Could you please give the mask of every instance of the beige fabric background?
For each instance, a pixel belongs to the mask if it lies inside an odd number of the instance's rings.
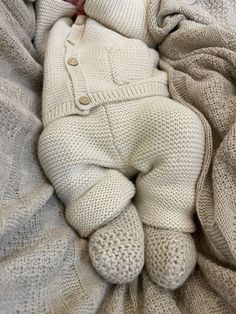
[[[183,286],[173,293],[160,288],[151,282],[145,272],[130,285],[114,286],[108,285],[98,277],[89,262],[86,241],[80,239],[65,221],[62,206],[55,197],[51,186],[44,177],[37,159],[37,140],[42,128],[40,116],[41,96],[43,47],[40,43],[43,37],[48,31],[48,25],[40,25],[40,19],[46,6],[56,7],[59,15],[66,9],[62,0],[42,0],[37,2],[37,14],[39,18],[36,26],[33,1],[13,0],[0,0],[0,187],[0,313],[82,313],[187,313],[225,314],[236,312],[236,137],[235,113],[236,109],[236,26],[236,3],[232,0],[178,0],[151,1],[149,9],[149,26],[158,45],[161,58],[161,67],[168,72],[170,91],[173,98],[199,110],[207,120],[212,130],[206,124],[209,153],[211,153],[211,138],[213,146],[212,159],[208,170],[206,161],[207,176],[199,182],[199,189],[197,197],[197,213],[198,231],[195,236],[198,247],[198,265],[195,272]],[[73,10],[68,3],[66,15],[73,15]],[[36,51],[32,43],[33,37],[38,50]]]

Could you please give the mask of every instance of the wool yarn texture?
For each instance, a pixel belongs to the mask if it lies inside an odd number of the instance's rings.
[[[93,240],[100,255],[99,243],[106,241],[105,232],[98,238],[83,239],[67,221],[63,205],[57,198],[52,185],[44,175],[37,156],[37,147],[39,136],[43,130],[41,100],[45,51],[49,34],[57,21],[64,17],[68,22],[77,11],[74,6],[61,0],[0,0],[0,141],[1,145],[0,206],[0,308],[2,313],[71,313],[88,314],[132,313],[234,314],[236,310],[235,245],[235,162],[236,158],[235,105],[236,58],[235,1],[230,0],[202,1],[152,0],[148,2],[147,21],[149,32],[158,47],[160,68],[167,73],[169,96],[182,105],[185,110],[188,106],[201,119],[205,136],[205,154],[201,172],[196,188],[194,241],[197,249],[197,265],[194,271],[182,285],[173,292],[154,282],[150,277],[160,273],[157,267],[153,273],[144,267],[139,276],[128,284],[111,285],[97,273],[105,268],[96,270],[96,259],[93,266],[90,257]],[[99,229],[107,228],[107,235],[114,238],[119,232],[118,219],[121,227],[125,220],[135,216],[135,203],[133,198],[133,205],[129,204],[124,211],[110,222]],[[162,240],[153,248],[145,241],[146,249],[155,252],[164,245]],[[177,245],[175,238],[168,234],[170,245]],[[178,242],[180,253],[186,249]],[[159,240],[164,239],[159,228]],[[171,262],[177,255],[170,255]],[[122,112],[120,124],[125,116]],[[132,183],[136,177],[131,175]],[[146,234],[152,229],[146,228]],[[54,94],[60,93],[60,88]]]
[[[52,183],[59,198],[65,206],[65,215],[70,225],[78,232],[81,237],[90,238],[89,251],[91,262],[100,275],[111,283],[122,284],[130,282],[138,276],[145,262],[153,281],[166,288],[174,289],[182,285],[194,269],[196,262],[196,249],[190,234],[196,229],[193,220],[195,208],[195,193],[197,181],[200,175],[204,157],[205,139],[203,124],[195,112],[170,98],[167,83],[166,73],[158,69],[159,54],[147,45],[150,41],[146,20],[147,6],[145,1],[115,4],[109,1],[88,1],[84,4],[87,16],[78,16],[75,22],[70,19],[61,18],[54,25],[49,35],[45,53],[44,80],[42,109],[44,128],[39,140],[39,159],[46,175]],[[107,16],[112,16],[112,25],[107,25]],[[131,15],[129,19],[125,18],[126,11]]]

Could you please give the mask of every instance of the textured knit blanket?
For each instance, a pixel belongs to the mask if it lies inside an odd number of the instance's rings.
[[[206,143],[207,149],[203,172],[198,185],[196,200],[196,222],[198,227],[195,238],[198,249],[198,264],[196,270],[182,287],[173,292],[162,289],[151,281],[145,271],[129,285],[109,285],[99,277],[93,269],[89,260],[87,242],[79,237],[68,224],[65,219],[62,206],[54,195],[52,187],[45,178],[37,158],[37,141],[42,128],[40,114],[43,71],[42,66],[45,38],[52,20],[63,11],[66,16],[74,15],[73,5],[67,4],[67,10],[62,0],[38,0],[35,7],[34,1],[12,0],[0,0],[0,174],[0,313],[77,313],[81,314],[94,313],[108,314],[113,313],[147,313],[224,314],[236,312],[236,126],[236,2],[232,0],[150,0],[148,16],[150,30],[156,41],[161,58],[160,67],[168,72],[169,86],[172,98],[196,110],[202,116],[207,136]],[[42,24],[42,15],[47,14],[45,10],[56,12],[48,25]]]

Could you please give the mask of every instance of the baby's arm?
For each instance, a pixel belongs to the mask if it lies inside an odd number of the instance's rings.
[[[89,17],[95,20],[106,27],[128,38],[137,39],[142,41],[150,47],[155,47],[156,43],[153,39],[151,34],[148,28],[147,21],[147,17],[148,1],[144,0],[102,0],[87,0],[83,2],[84,6],[84,10]],[[74,1],[76,0],[69,0]]]

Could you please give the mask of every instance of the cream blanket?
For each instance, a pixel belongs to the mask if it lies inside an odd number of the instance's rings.
[[[150,0],[149,15],[149,27],[158,45],[161,58],[160,66],[168,72],[170,92],[174,99],[197,109],[202,116],[207,134],[207,151],[204,169],[198,186],[196,219],[198,226],[196,241],[198,248],[198,265],[196,271],[180,289],[171,293],[153,284],[144,271],[140,277],[129,285],[113,286],[107,284],[95,273],[88,259],[87,242],[80,239],[64,219],[62,206],[55,197],[51,186],[44,177],[37,159],[37,140],[42,128],[40,116],[42,73],[42,64],[45,40],[52,22],[63,13],[68,16],[73,15],[73,9],[69,3],[66,9],[62,0],[36,0],[37,24],[33,1],[13,0],[0,0],[0,164],[0,193],[1,197],[0,214],[0,313],[77,313],[81,314],[94,313],[108,314],[113,313],[186,313],[227,314],[236,312],[236,128],[235,120],[236,104],[236,3],[232,0]],[[41,22],[49,11],[54,12],[48,25]]]

